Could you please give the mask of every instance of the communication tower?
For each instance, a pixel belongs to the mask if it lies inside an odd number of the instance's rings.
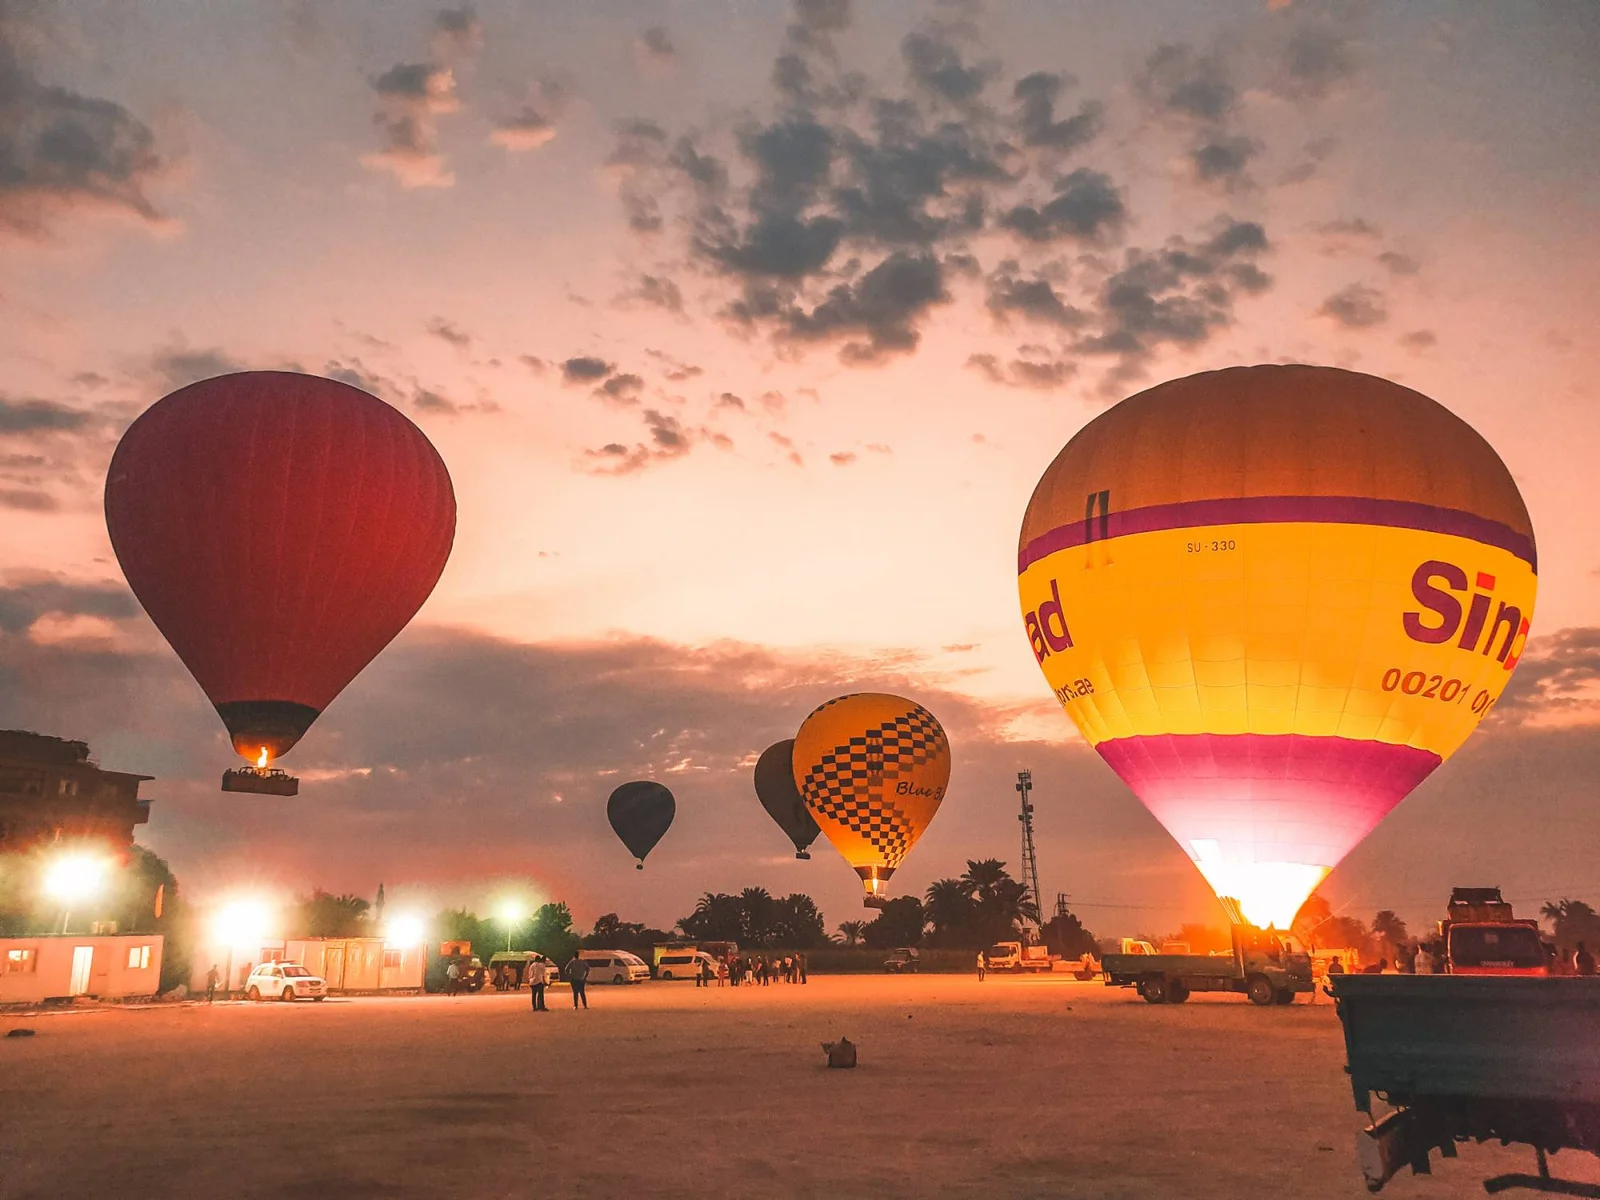
[[[1022,851],[1021,868],[1022,882],[1027,887],[1037,915],[1034,921],[1036,931],[1042,932],[1043,920],[1043,894],[1040,890],[1033,830],[1033,805],[1030,798],[1032,785],[1031,770],[1018,771],[1016,788],[1021,798],[1021,810],[1018,819],[1022,826]]]

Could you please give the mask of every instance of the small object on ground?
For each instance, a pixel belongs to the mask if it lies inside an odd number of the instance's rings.
[[[857,1064],[857,1057],[856,1046],[846,1038],[842,1038],[836,1043],[822,1043],[822,1048],[827,1057],[827,1065],[831,1068],[854,1068]]]
[[[31,1037],[35,1036],[35,1030],[31,1028],[19,1027],[10,1030],[6,1036],[9,1038],[14,1038]]]

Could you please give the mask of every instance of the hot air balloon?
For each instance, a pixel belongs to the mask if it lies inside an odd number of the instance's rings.
[[[607,806],[607,815],[612,828],[628,850],[638,860],[637,869],[643,870],[643,860],[668,830],[675,816],[675,800],[671,791],[663,785],[652,781],[633,781],[621,785],[611,793]]]
[[[794,739],[787,739],[771,745],[760,755],[754,771],[754,787],[762,806],[794,844],[797,859],[810,859],[808,848],[820,832],[796,786],[792,758]]]
[[[884,885],[931,822],[948,788],[951,749],[943,728],[927,709],[902,697],[878,693],[856,693],[832,699],[810,713],[795,737],[792,755],[794,781],[817,825],[864,882],[866,907],[882,907],[885,901]]]
[[[1372,375],[1312,366],[1256,366],[1214,371],[1162,384],[1119,403],[1085,426],[1058,455],[1036,487],[1021,527],[1018,567],[1024,630],[1045,677],[1076,726],[1188,853],[1218,895],[1233,898],[1253,924],[1287,927],[1303,900],[1380,819],[1460,746],[1502,694],[1526,642],[1536,589],[1535,541],[1527,511],[1507,468],[1480,435],[1434,400]]]
[[[346,383],[287,372],[234,373],[193,384],[164,397],[135,420],[116,447],[105,486],[106,522],[114,550],[132,591],[217,709],[237,751],[261,769],[291,749],[339,692],[406,624],[432,592],[451,550],[457,509],[446,466],[422,432],[395,408]]]

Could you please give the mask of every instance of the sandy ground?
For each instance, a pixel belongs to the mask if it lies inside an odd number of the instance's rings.
[[[566,987],[552,990],[549,1014],[531,1014],[526,994],[169,1006],[0,1018],[0,1030],[26,1024],[36,1037],[0,1041],[0,1197],[828,1196],[833,1197],[1365,1197],[1353,1152],[1357,1119],[1345,1078],[1339,1026],[1330,1004],[1258,1009],[1236,998],[1198,996],[1183,1006],[1148,1007],[1127,992],[1061,979],[922,977],[814,977],[807,986],[699,990],[684,982],[590,987],[591,1010],[573,1013]],[[1480,1196],[1484,1176],[1533,1167],[1526,1148],[1470,1147],[1431,1178],[1398,1177],[1383,1193],[1396,1198]],[[843,1034],[860,1045],[860,1067],[827,1071],[819,1043]],[[1568,1154],[1554,1160],[1558,1176],[1600,1179],[1595,1159]]]

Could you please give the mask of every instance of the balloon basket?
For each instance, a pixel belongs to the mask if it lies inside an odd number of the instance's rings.
[[[804,850],[800,850],[795,854],[796,859],[809,861],[811,857],[808,851]]]
[[[885,909],[888,905],[888,901],[887,897],[875,896],[866,896],[863,900],[863,907],[877,909]]]
[[[261,769],[249,767],[226,770],[222,776],[221,791],[228,792],[282,796],[298,796],[299,779],[277,768]]]

